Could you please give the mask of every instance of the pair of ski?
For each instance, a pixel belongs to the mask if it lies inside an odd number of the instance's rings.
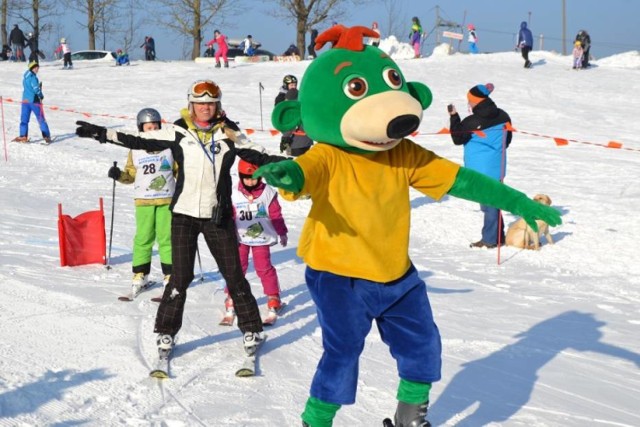
[[[286,307],[286,303],[281,303],[281,306],[276,310],[269,310],[267,314],[262,320],[263,326],[273,326]],[[236,316],[234,311],[226,311],[223,317],[219,323],[220,326],[233,326],[234,321]]]
[[[49,145],[54,142],[56,141],[57,137],[53,136],[50,137],[50,142],[46,142],[44,138],[33,139],[29,138],[25,141],[18,141],[15,137],[12,141],[12,142],[25,143],[37,143],[43,145]]]
[[[131,302],[135,300],[137,296],[138,296],[142,293],[153,288],[157,285],[157,282],[153,281],[149,281],[148,283],[141,288],[139,292],[134,295],[131,291],[128,294],[117,297],[119,301],[127,302]]]
[[[250,377],[255,376],[256,368],[256,363],[259,350],[262,345],[266,340],[267,336],[263,335],[261,340],[257,342],[257,345],[250,350],[245,350],[245,355],[240,368],[235,372],[235,376],[240,377]],[[166,379],[170,378],[169,373],[169,356],[164,357],[160,357],[156,363],[155,368],[150,373],[150,377],[161,379]]]

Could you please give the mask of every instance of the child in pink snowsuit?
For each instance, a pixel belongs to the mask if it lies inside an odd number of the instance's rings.
[[[272,187],[267,185],[259,178],[251,178],[258,167],[241,159],[238,165],[238,170],[240,181],[236,191],[232,193],[233,212],[238,234],[240,258],[243,274],[247,272],[249,253],[253,251],[253,262],[256,273],[261,280],[264,292],[268,299],[268,310],[276,312],[281,308],[280,289],[276,270],[271,262],[270,247],[280,242],[281,246],[286,247],[288,230],[285,224],[277,196],[277,191]],[[227,296],[225,307],[227,311],[233,310],[233,301]]]
[[[208,47],[213,47],[213,45],[217,43],[219,48],[215,53],[216,68],[220,68],[220,56],[223,59],[225,68],[228,68],[228,61],[227,57],[228,47],[226,40],[226,35],[221,34],[219,30],[214,30],[214,38],[205,44]]]

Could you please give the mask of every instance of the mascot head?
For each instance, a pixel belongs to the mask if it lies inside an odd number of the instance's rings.
[[[384,52],[376,47],[363,44],[363,37],[378,37],[377,33],[364,26],[347,28],[338,24],[316,38],[316,49],[320,49],[328,42],[332,42],[332,49],[318,56],[309,66],[303,76],[298,99],[277,104],[272,114],[272,122],[275,128],[284,132],[302,125],[308,136],[319,143],[324,143],[359,153],[389,150],[396,146],[402,139],[418,129],[422,118],[422,113],[432,102],[432,93],[426,85],[416,82],[407,82],[397,64]]]

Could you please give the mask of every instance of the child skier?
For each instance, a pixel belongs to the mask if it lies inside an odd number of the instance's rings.
[[[423,35],[423,31],[418,17],[412,17],[412,23],[409,38],[414,50],[414,58],[420,58],[421,44],[422,37]]]
[[[480,53],[479,52],[477,45],[478,38],[476,32],[475,27],[472,23],[467,26],[468,32],[468,37],[469,53],[474,54]]]
[[[575,41],[574,46],[573,53],[572,51],[573,63],[573,67],[571,68],[578,70],[582,68],[584,54],[584,50],[580,41]]]
[[[213,48],[213,45],[217,43],[219,49],[215,53],[215,59],[216,63],[215,67],[220,69],[220,57],[223,60],[225,69],[229,67],[227,55],[228,49],[228,45],[226,40],[226,36],[222,34],[219,30],[214,30],[214,38],[208,42],[207,42],[206,46],[209,48]]]
[[[244,276],[248,267],[249,252],[253,252],[253,261],[256,272],[262,283],[263,289],[267,299],[268,315],[264,323],[272,323],[276,320],[278,312],[282,307],[277,272],[271,262],[270,247],[274,245],[279,241],[282,246],[286,247],[288,239],[287,235],[288,231],[283,218],[276,190],[266,184],[259,178],[252,177],[258,166],[241,159],[238,165],[239,183],[232,195],[233,211],[238,234],[240,260]],[[228,295],[225,301],[225,316],[221,324],[231,325],[234,317],[234,311],[233,300]]]
[[[168,285],[172,269],[171,224],[172,213],[169,208],[175,189],[175,174],[177,169],[170,148],[160,151],[130,150],[124,172],[116,166],[111,167],[108,172],[108,177],[125,184],[134,184],[135,199],[136,233],[134,239],[132,267],[133,274],[131,295],[134,299],[149,283],[153,245],[157,240],[162,271],[164,275],[163,284]],[[159,112],[152,108],[144,108],[137,114],[137,124],[139,132],[145,132],[161,128],[161,117]]]
[[[71,49],[67,43],[66,38],[60,38],[60,44],[53,54],[58,54],[62,52],[63,54],[64,65],[64,69],[72,69],[73,67],[71,56]]]

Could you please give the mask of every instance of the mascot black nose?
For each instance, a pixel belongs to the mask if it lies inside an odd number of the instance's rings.
[[[398,139],[406,136],[418,129],[420,122],[419,116],[408,114],[402,115],[395,118],[388,124],[387,129],[387,134],[389,138]]]

